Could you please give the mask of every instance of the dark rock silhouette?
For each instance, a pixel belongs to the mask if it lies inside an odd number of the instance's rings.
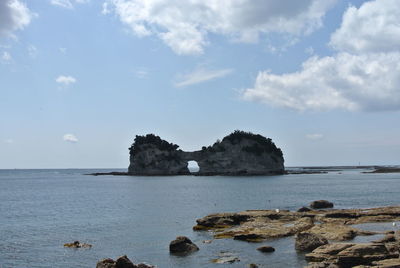
[[[184,236],[178,236],[175,240],[171,241],[170,245],[169,246],[170,253],[175,254],[184,255],[189,254],[193,252],[198,251],[199,249],[190,239]]]
[[[109,258],[105,259],[102,260],[97,263],[96,268],[154,268],[154,266],[142,263],[138,264],[134,264],[126,255],[119,257],[115,262],[114,260]]]
[[[133,175],[186,175],[191,174],[188,168],[188,161],[196,161],[199,166],[199,171],[195,174],[200,175],[271,175],[284,173],[284,159],[281,149],[277,148],[271,139],[253,133],[241,131],[236,131],[216,142],[211,146],[203,146],[200,151],[187,152],[180,150],[178,145],[168,142],[153,134],[149,134],[145,136],[136,136],[135,140],[130,149],[130,165],[128,169],[128,174]]]
[[[265,253],[270,253],[275,251],[275,248],[274,248],[270,246],[262,246],[256,249],[259,251]]]
[[[310,203],[310,207],[314,209],[331,208],[335,207],[333,203],[326,200],[317,200],[315,201],[314,201]]]

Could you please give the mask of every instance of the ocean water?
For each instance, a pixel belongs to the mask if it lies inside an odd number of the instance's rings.
[[[250,263],[257,263],[261,267],[301,267],[305,265],[304,256],[295,252],[293,238],[270,240],[260,244],[226,239],[214,240],[210,245],[201,242],[212,238],[211,233],[191,231],[196,219],[217,212],[235,212],[248,209],[286,209],[295,210],[317,199],[326,199],[334,202],[336,208],[365,208],[400,204],[400,174],[363,174],[357,169],[334,171],[324,174],[244,177],[211,177],[189,176],[165,177],[91,176],[83,174],[95,172],[104,172],[109,170],[0,170],[0,267],[95,267],[97,260],[108,257],[114,258],[125,254],[135,262],[146,262],[161,267],[245,267]],[[171,256],[168,251],[169,242],[179,235],[186,235],[199,246],[200,251],[186,257]],[[230,252],[242,261],[232,264],[214,264],[209,261],[217,257],[221,251]],[[91,249],[64,249],[63,244],[76,240],[94,245]],[[276,251],[271,254],[262,254],[255,249],[263,244],[275,247]]]

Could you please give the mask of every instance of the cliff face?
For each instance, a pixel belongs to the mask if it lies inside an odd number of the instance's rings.
[[[177,150],[179,146],[168,142],[153,134],[149,134],[145,136],[136,136],[134,144],[130,148],[130,165],[127,172],[134,175],[182,175],[190,173],[187,167],[188,163],[182,157],[182,150]]]
[[[283,174],[284,170],[284,160],[282,152],[271,140],[259,135],[241,131],[237,131],[223,138],[223,141],[218,141],[211,146],[203,147],[202,150],[191,152],[186,152],[179,150],[177,145],[169,143],[152,134],[144,136],[137,136],[134,143],[130,149],[130,164],[128,172],[133,175],[181,175],[190,174],[187,167],[188,161],[193,160],[197,162],[200,169],[197,175],[260,175]]]

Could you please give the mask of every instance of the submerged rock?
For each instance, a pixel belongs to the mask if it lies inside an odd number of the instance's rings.
[[[271,246],[262,246],[256,249],[259,251],[265,253],[270,253],[276,251],[274,250],[276,249]]]
[[[169,247],[170,253],[175,254],[181,254],[185,255],[199,250],[199,248],[188,238],[184,236],[178,236],[177,238],[170,243]]]
[[[328,244],[328,240],[322,236],[312,233],[307,232],[303,232],[298,234],[297,234],[295,242],[295,249],[299,251],[310,252],[318,247],[323,245]]]
[[[271,139],[253,133],[241,131],[236,131],[216,142],[211,146],[204,146],[202,150],[191,152],[186,152],[179,150],[179,146],[168,142],[153,134],[149,134],[145,136],[136,136],[135,140],[130,148],[130,165],[127,172],[131,175],[185,175],[190,174],[188,167],[188,161],[194,160],[198,163],[199,167],[198,175],[263,175],[284,174],[284,160],[282,151],[273,143]]]
[[[114,260],[109,258],[105,259],[102,260],[97,263],[96,268],[155,268],[154,266],[142,263],[135,265],[137,264],[132,263],[132,262],[126,255],[119,257],[115,262]]]
[[[240,262],[240,259],[232,253],[228,252],[226,252],[222,251],[221,253],[220,251],[219,257],[210,261],[213,263],[224,264],[228,264],[238,262]]]
[[[334,204],[326,200],[317,200],[315,201],[314,201],[310,203],[310,207],[314,209],[331,208],[333,208]]]
[[[82,243],[78,241],[73,241],[75,242],[69,243],[64,244],[64,247],[73,248],[91,248],[92,246],[91,244],[83,243]]]

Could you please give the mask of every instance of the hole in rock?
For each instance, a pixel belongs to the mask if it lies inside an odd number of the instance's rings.
[[[195,173],[199,172],[200,168],[197,162],[195,161],[188,161],[188,168],[190,173]]]

